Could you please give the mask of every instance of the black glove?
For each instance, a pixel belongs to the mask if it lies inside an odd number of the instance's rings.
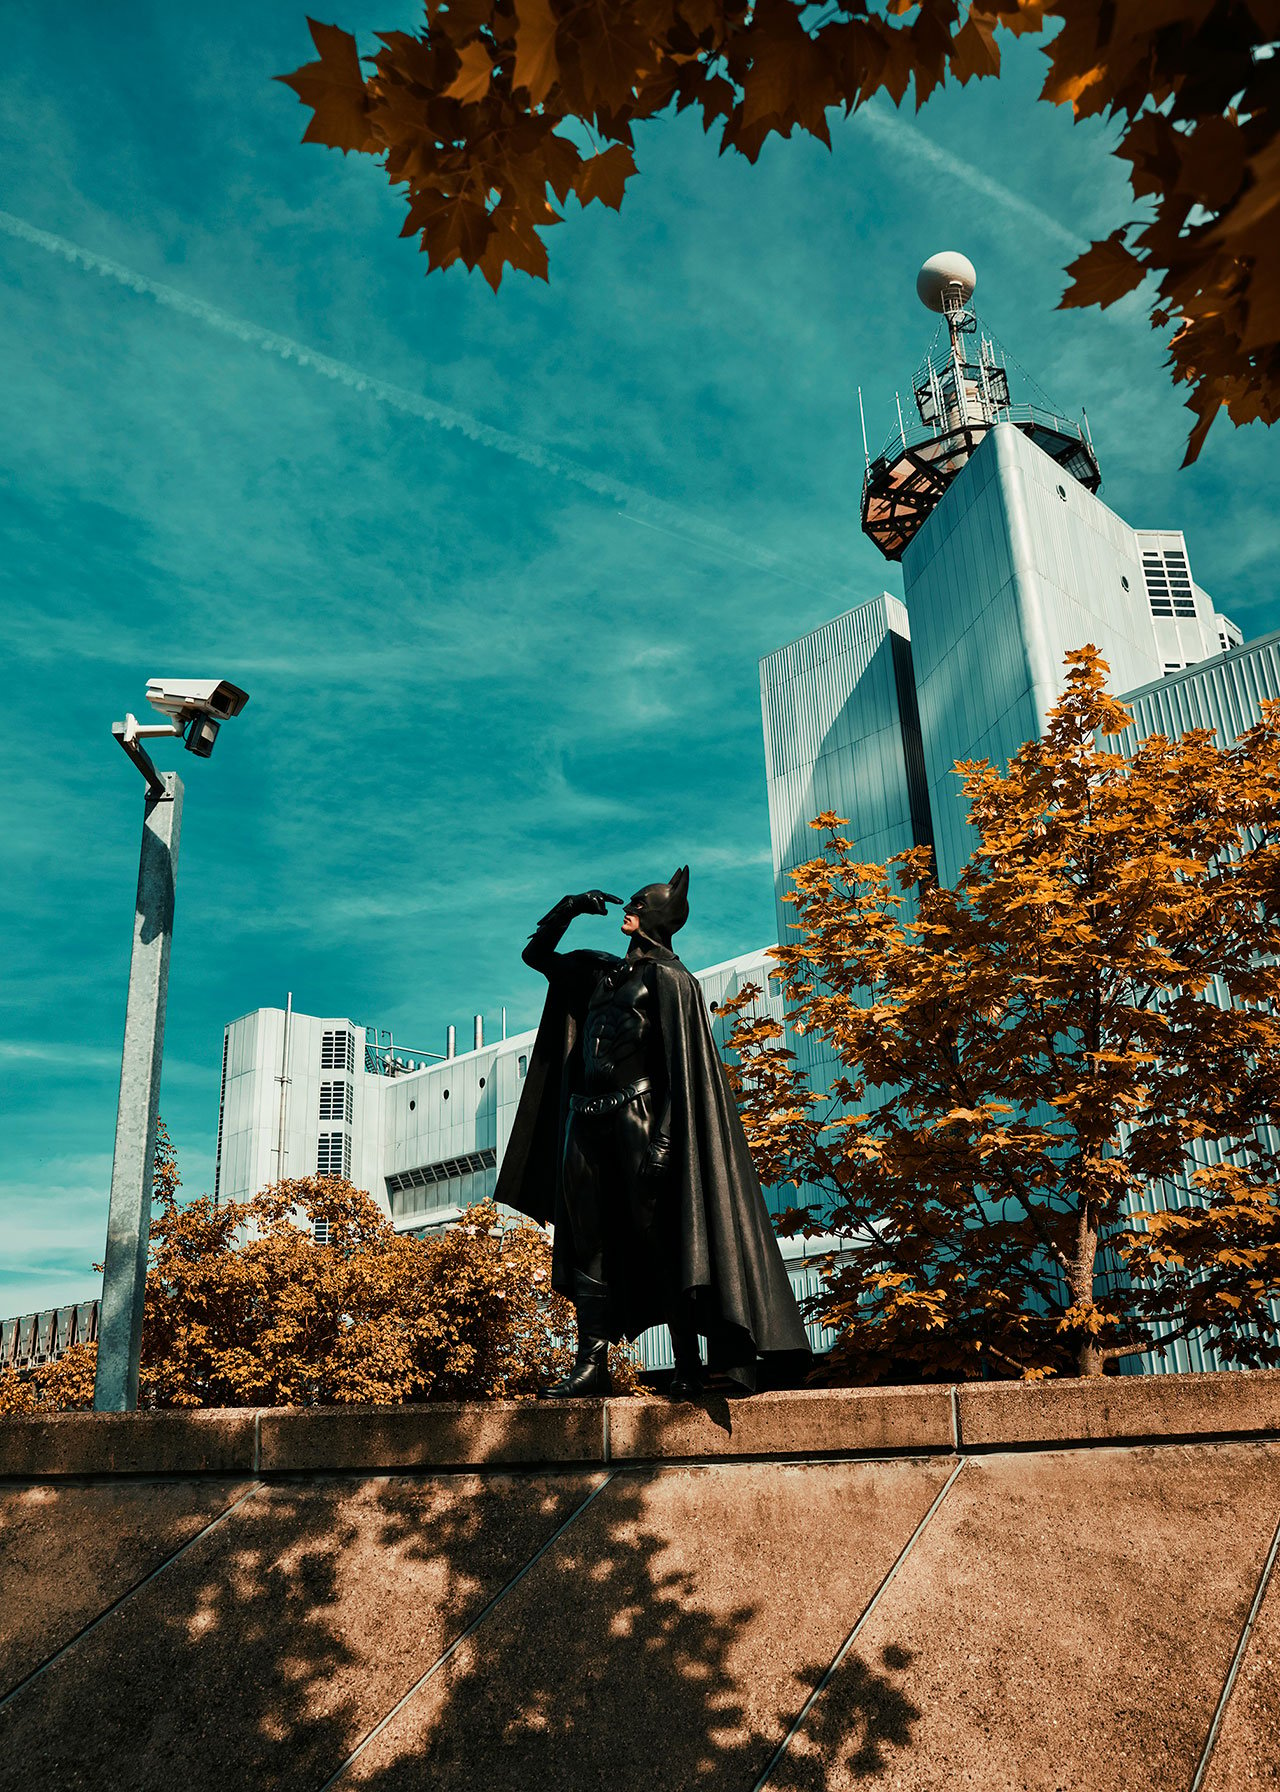
[[[659,1133],[652,1139],[642,1166],[642,1173],[647,1177],[661,1178],[666,1176],[671,1167],[671,1139],[664,1134]]]
[[[597,889],[593,889],[579,894],[567,897],[564,900],[572,905],[574,914],[592,914],[603,915],[607,913],[607,905],[611,903],[620,905],[623,899]]]

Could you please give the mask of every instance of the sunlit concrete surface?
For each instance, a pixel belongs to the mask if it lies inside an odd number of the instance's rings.
[[[116,1420],[0,1421],[0,1789],[212,1792],[226,1788],[627,1792],[698,1786],[720,1792],[852,1792],[856,1788],[1157,1792],[1280,1785],[1280,1571],[1274,1568],[1280,1513],[1279,1376],[1163,1378],[1145,1405],[1127,1384],[949,1390],[828,1391],[697,1410],[637,1400],[551,1408],[228,1416],[166,1439],[162,1414],[138,1429],[165,1467],[147,1474]],[[173,1466],[185,1447],[199,1465],[213,1453],[253,1450],[256,1473]],[[46,1469],[12,1472],[44,1448]]]

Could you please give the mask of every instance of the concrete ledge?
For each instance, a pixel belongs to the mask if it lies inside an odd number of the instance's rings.
[[[187,1473],[252,1474],[255,1462],[255,1413],[250,1410],[208,1410],[133,1413],[72,1413],[0,1418],[0,1477],[21,1477]]]
[[[948,1387],[897,1387],[766,1393],[742,1400],[710,1400],[703,1405],[674,1405],[659,1399],[614,1400],[609,1403],[610,1453],[612,1461],[718,1457],[833,1456],[855,1453],[934,1453],[954,1449],[952,1393]]]
[[[967,1384],[958,1387],[960,1449],[1209,1436],[1280,1435],[1280,1371],[1238,1371],[1223,1373]]]
[[[259,1465],[263,1473],[364,1469],[375,1470],[601,1463],[605,1455],[604,1402],[592,1399],[563,1406],[532,1401],[426,1405],[377,1408],[276,1409],[262,1412]]]
[[[0,1419],[0,1477],[12,1480],[84,1476],[422,1471],[698,1459],[805,1458],[867,1454],[928,1454],[1203,1437],[1280,1436],[1280,1371],[922,1387],[850,1388],[762,1394],[748,1400],[676,1406],[655,1398],[549,1404],[526,1402],[104,1414],[82,1413]]]

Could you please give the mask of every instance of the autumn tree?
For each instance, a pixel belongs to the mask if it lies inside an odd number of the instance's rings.
[[[340,1178],[287,1179],[244,1202],[179,1201],[177,1168],[166,1139],[157,1153],[156,1194],[144,1312],[139,1403],[146,1407],[289,1405],[520,1398],[533,1395],[568,1366],[573,1308],[550,1287],[550,1246],[544,1234],[530,1225],[502,1226],[492,1201],[474,1205],[459,1224],[429,1241],[400,1235],[368,1195]],[[26,1374],[0,1375],[0,1413],[92,1405],[95,1346],[77,1345],[59,1362]],[[638,1384],[635,1364],[625,1350],[615,1349],[615,1385],[625,1392]],[[327,1242],[315,1241],[317,1221]]]
[[[282,77],[313,113],[303,139],[378,157],[409,207],[401,234],[418,236],[430,268],[477,267],[496,290],[508,265],[547,278],[546,230],[561,220],[568,197],[618,208],[635,165],[634,126],[661,114],[693,108],[721,144],[755,161],[768,137],[803,130],[830,146],[829,112],[848,113],[879,92],[899,105],[912,89],[918,108],[942,83],[998,75],[1004,33],[1040,38],[1048,63],[1043,98],[1122,122],[1117,152],[1128,164],[1139,213],[1073,263],[1065,305],[1110,304],[1153,274],[1157,283],[1150,316],[1158,329],[1174,325],[1169,362],[1197,417],[1186,458],[1193,461],[1218,410],[1225,405],[1234,422],[1274,421],[1280,408],[1280,68],[1280,0],[1193,0],[1175,9],[1147,0],[867,0],[427,0],[420,32],[383,31],[367,74],[348,31],[311,21],[317,59]]]
[[[933,1376],[1096,1374],[1123,1358],[1197,1336],[1237,1365],[1280,1364],[1280,1031],[1275,963],[1280,949],[1280,704],[1229,748],[1203,730],[1141,741],[1127,757],[1102,743],[1129,726],[1129,712],[1104,689],[1105,664],[1092,647],[1067,656],[1068,682],[1043,738],[1024,745],[1003,771],[982,761],[959,765],[978,844],[953,889],[932,882],[927,850],[904,853],[884,866],[860,863],[837,815],[819,816],[825,850],[794,873],[797,940],[775,950],[795,1029],[821,1037],[839,1069],[830,1089],[809,1088],[776,1022],[752,1016],[753,991],[734,1001],[744,1116],[761,1179],[802,1188],[782,1230],[837,1233],[844,1247],[832,1266],[820,1316],[839,1329],[834,1361],[852,1379],[876,1379],[910,1366]]]

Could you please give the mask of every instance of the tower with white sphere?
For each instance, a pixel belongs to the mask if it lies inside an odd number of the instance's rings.
[[[950,251],[929,257],[917,274],[917,296],[940,320],[936,336],[912,381],[913,417],[899,400],[890,437],[877,457],[866,454],[862,528],[887,559],[901,562],[927,802],[939,875],[951,883],[973,848],[955,763],[984,757],[996,765],[1040,733],[1063,686],[1065,654],[1093,642],[1109,664],[1113,691],[1135,690],[1226,650],[1240,634],[1192,579],[1187,546],[1180,531],[1136,530],[1101,501],[1099,466],[1086,420],[1067,417],[983,327],[972,302],[978,276],[966,256]]]
[[[972,303],[978,275],[969,259],[955,250],[930,256],[917,275],[917,293],[923,305],[944,321],[911,382],[916,416],[908,421],[898,398],[895,426],[875,458],[867,450],[862,502],[862,529],[888,559],[897,561],[989,431],[1000,422],[1011,423],[1089,492],[1099,489],[1100,471],[1084,418],[1078,423],[1058,411],[1039,391],[1012,394],[1006,354],[982,327]]]

